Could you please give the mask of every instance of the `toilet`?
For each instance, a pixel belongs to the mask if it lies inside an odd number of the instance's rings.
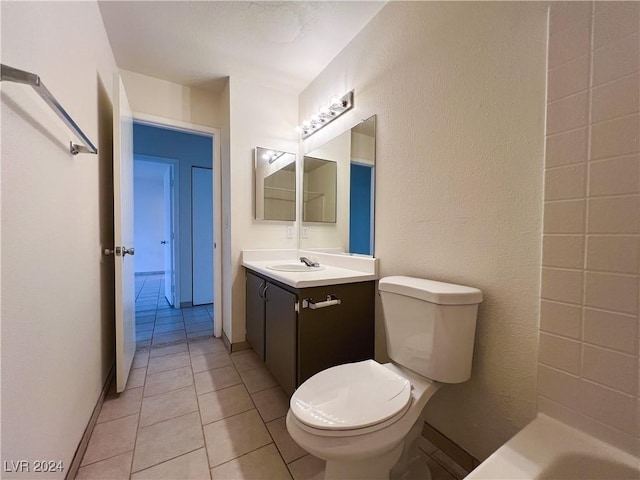
[[[326,461],[325,479],[346,479],[431,478],[425,463],[421,461],[417,443],[423,427],[425,405],[443,383],[462,383],[470,378],[478,304],[482,301],[482,292],[475,288],[404,276],[392,276],[379,280],[379,289],[383,309],[388,353],[392,363],[381,364],[371,360],[341,365],[319,372],[300,385],[291,398],[286,424],[291,437],[306,451]]]

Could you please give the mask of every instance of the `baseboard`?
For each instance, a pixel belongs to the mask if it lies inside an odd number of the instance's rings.
[[[228,338],[225,332],[223,330],[222,335],[222,339],[226,349],[227,349],[228,353],[232,353],[244,350],[250,349],[252,347],[246,341],[242,342],[237,342],[232,344]]]
[[[193,303],[191,302],[180,302],[180,308],[189,308],[193,307]]]
[[[423,429],[422,435],[436,447],[447,455],[465,470],[469,472],[473,470],[480,462],[468,452],[425,421]]]
[[[72,480],[76,478],[81,463],[88,446],[88,444],[94,429],[103,404],[106,397],[113,382],[115,374],[115,362],[110,370],[102,390],[80,442],[65,476],[65,480]]]

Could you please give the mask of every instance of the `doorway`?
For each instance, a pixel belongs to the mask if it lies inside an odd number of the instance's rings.
[[[216,234],[214,229],[220,206],[213,200],[218,196],[215,172],[220,169],[213,152],[219,152],[216,129],[193,130],[187,125],[171,125],[171,121],[134,115],[134,154],[139,162],[155,163],[157,178],[157,199],[163,205],[157,207],[163,214],[156,213],[155,218],[162,217],[162,233],[156,225],[155,240],[140,243],[140,248],[147,244],[152,246],[157,261],[156,265],[162,264],[161,268],[145,268],[143,252],[139,250],[141,265],[136,267],[137,274],[154,273],[163,279],[160,293],[174,309],[202,306],[216,317],[218,308],[215,304],[217,286],[214,277],[219,271],[214,239]],[[214,321],[214,332],[217,337],[221,335],[221,321]],[[133,207],[138,212],[138,205]]]

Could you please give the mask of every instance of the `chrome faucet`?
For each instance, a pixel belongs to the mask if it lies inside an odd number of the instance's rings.
[[[308,267],[318,267],[320,266],[319,263],[311,261],[311,260],[306,257],[300,257],[300,261],[306,265]]]

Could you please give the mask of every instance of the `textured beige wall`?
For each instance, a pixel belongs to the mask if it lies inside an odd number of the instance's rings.
[[[146,114],[187,123],[217,128],[224,124],[224,108],[219,95],[207,90],[185,86],[130,71],[122,70],[121,74],[130,103],[133,112]]]
[[[2,82],[2,157],[1,161],[2,249],[2,314],[2,461],[62,460],[66,471],[48,474],[47,478],[64,478],[114,360],[113,301],[113,258],[102,256],[102,248],[112,248],[113,236],[112,143],[112,83],[116,67],[96,2],[2,2],[2,63],[40,74],[42,80],[99,150],[99,155],[81,154],[73,157],[67,147],[74,136],[33,90],[25,85]],[[19,478],[42,477],[32,472]]]
[[[640,2],[575,3],[553,3],[550,11],[549,56],[545,177],[538,404],[540,410],[636,454],[640,454],[639,391],[639,346],[638,287],[640,236],[640,51]]]
[[[223,275],[223,306],[224,312],[223,328],[228,338],[234,343],[245,341],[245,274],[241,262],[241,252],[245,249],[268,248],[296,248],[298,240],[286,238],[286,227],[296,223],[256,220],[254,216],[254,150],[257,146],[295,153],[297,149],[297,135],[294,130],[297,118],[297,98],[294,94],[277,91],[242,78],[232,77],[229,82],[230,128],[229,186],[230,209],[223,219],[223,228],[229,231],[230,245],[227,271]],[[226,309],[228,301],[231,309]]]
[[[445,386],[427,406],[428,421],[479,459],[485,458],[535,415],[535,402],[541,235],[544,102],[547,17],[546,6],[533,3],[390,2],[300,95],[299,119],[306,118],[331,97],[355,89],[355,108],[305,142],[304,151],[309,151],[370,115],[377,114],[377,126],[375,255],[380,261],[380,276],[403,274],[470,285],[482,289],[486,300],[480,305],[472,379],[464,384]],[[377,308],[377,359],[386,359],[381,308]]]

